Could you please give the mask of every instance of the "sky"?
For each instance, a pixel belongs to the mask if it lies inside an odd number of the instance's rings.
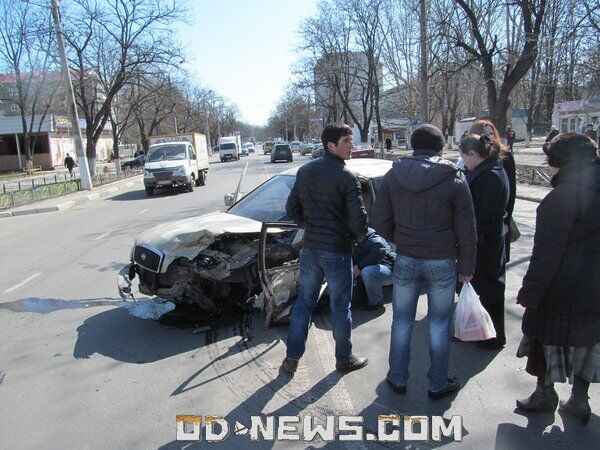
[[[265,125],[271,112],[291,79],[292,66],[299,56],[295,50],[299,42],[298,30],[301,21],[315,13],[317,0],[190,0],[193,25],[181,25],[179,38],[190,57],[185,66],[199,84],[209,86],[239,106],[244,121],[256,125]]]

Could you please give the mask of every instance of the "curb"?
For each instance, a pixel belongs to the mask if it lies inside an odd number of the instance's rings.
[[[542,203],[540,202],[544,199],[543,198],[533,197],[520,195],[516,195],[516,198],[522,200],[538,203]]]
[[[121,185],[108,188],[96,193],[88,194],[76,199],[68,201],[52,206],[15,211],[12,210],[0,211],[0,218],[4,218],[29,215],[50,212],[61,211],[66,210],[78,204],[85,203],[101,199],[107,197],[124,189],[134,186],[136,183],[143,182],[143,178],[138,179],[140,180],[130,181]]]

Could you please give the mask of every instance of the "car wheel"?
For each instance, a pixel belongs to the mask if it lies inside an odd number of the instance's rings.
[[[145,191],[147,195],[148,196],[153,196],[154,192],[154,188],[149,186],[147,186],[145,187]]]
[[[190,176],[190,180],[187,184],[187,191],[189,192],[193,192],[194,190],[195,182],[195,178],[193,174]]]
[[[292,162],[293,162],[293,157],[289,159],[290,164]]]
[[[199,172],[199,176],[198,179],[196,183],[197,186],[205,186],[206,182],[206,171],[203,170]]]

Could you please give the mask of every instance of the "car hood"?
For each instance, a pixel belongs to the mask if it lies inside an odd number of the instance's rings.
[[[161,271],[165,273],[170,263],[183,256],[191,261],[201,252],[212,244],[224,234],[245,234],[260,233],[262,226],[261,222],[221,211],[217,211],[197,217],[193,217],[176,221],[163,223],[150,229],[138,236],[136,240],[136,245],[150,245],[165,253]],[[283,230],[270,228],[268,233],[279,233]]]
[[[147,170],[166,169],[170,169],[179,167],[183,165],[188,160],[166,160],[168,161],[146,162],[144,168]]]

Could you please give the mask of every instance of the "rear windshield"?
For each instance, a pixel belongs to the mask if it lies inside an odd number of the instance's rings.
[[[287,145],[278,145],[274,148],[278,151],[285,151],[290,150],[290,146],[286,144]]]
[[[224,143],[220,145],[220,149],[223,150],[227,150],[231,149],[235,150],[236,148],[236,144],[234,143]]]

